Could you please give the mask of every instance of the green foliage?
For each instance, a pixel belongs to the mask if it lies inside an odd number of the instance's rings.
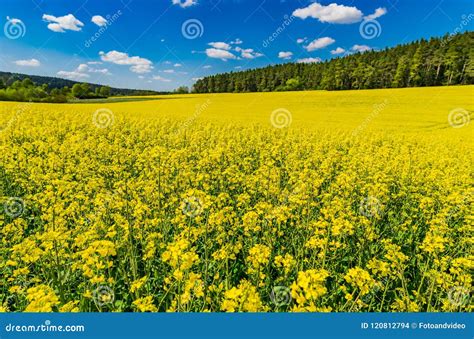
[[[66,86],[62,88],[54,88],[50,89],[47,83],[36,85],[30,78],[25,78],[22,80],[17,80],[7,86],[2,79],[0,82],[0,101],[17,101],[40,102],[63,103],[76,99],[107,98],[110,94],[110,87],[97,87],[96,92],[95,93],[91,92],[90,85],[86,83],[81,84],[77,83],[72,86],[72,89]]]
[[[105,97],[109,97],[111,92],[111,90],[109,86],[101,86],[99,92],[100,96]]]
[[[37,86],[42,87],[45,92],[50,93],[51,90],[58,89],[61,94],[58,100],[58,95],[53,101],[53,98],[49,99],[28,98],[22,99],[24,97],[16,93],[12,94],[15,99],[8,95],[4,92],[0,92],[0,100],[6,100],[35,101],[47,101],[58,102],[59,99],[70,99],[79,98],[71,94],[71,90],[74,85],[81,84],[71,80],[50,77],[21,74],[18,73],[0,72],[0,91],[8,88],[12,88],[17,90],[20,88],[29,87],[33,84]],[[87,89],[85,85],[80,93],[87,99],[100,98],[105,98],[111,96],[142,96],[162,94],[169,94],[169,92],[159,92],[147,90],[126,89],[114,88],[107,86],[102,86],[94,84],[87,84]],[[25,87],[21,82],[26,79],[28,79]],[[87,95],[92,92],[91,96]],[[15,82],[16,84],[12,87]]]
[[[189,88],[186,86],[182,86],[178,87],[178,88],[174,90],[174,93],[179,94],[185,94],[189,93]]]
[[[298,90],[339,90],[430,86],[474,84],[474,56],[472,47],[474,43],[474,32],[466,32],[458,35],[447,35],[441,38],[424,39],[407,44],[379,51],[372,51],[354,54],[320,63],[305,64],[297,63],[289,63],[239,72],[233,72],[206,77],[196,82],[192,91],[199,93],[285,91]]]

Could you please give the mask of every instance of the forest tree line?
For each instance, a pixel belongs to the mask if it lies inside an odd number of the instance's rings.
[[[93,93],[92,97],[97,98],[104,95],[100,93],[102,87],[108,88],[109,92],[107,96],[144,96],[162,94],[167,94],[167,92],[160,92],[149,90],[129,89],[117,88],[90,83],[80,83],[76,81],[46,76],[31,75],[16,73],[4,72],[0,71],[0,91],[8,88],[15,90],[6,95],[4,90],[0,96],[0,100],[13,100],[8,98],[14,98],[15,101],[29,101],[29,99],[25,100],[20,98],[37,98],[33,101],[39,101],[43,100],[50,101],[63,102],[64,98],[61,94],[72,100],[78,98],[72,93],[72,89],[75,85],[79,85],[86,89],[86,93]],[[31,95],[24,95],[17,93],[20,86],[17,80],[21,82],[26,79],[30,79],[36,87]],[[25,91],[24,87],[18,92],[31,92],[32,88],[28,84],[29,90]],[[84,93],[79,90],[79,96]],[[48,96],[52,98],[45,98]]]
[[[94,92],[88,83],[76,83],[70,89],[67,85],[62,88],[49,88],[48,84],[37,85],[30,78],[25,78],[22,80],[17,80],[9,85],[5,83],[3,79],[0,79],[0,101],[17,101],[63,103],[74,100],[81,99],[97,99],[106,98],[110,95],[111,89],[107,86],[95,87]]]
[[[213,75],[198,80],[193,87],[193,92],[200,93],[285,91],[294,90],[341,90],[387,88],[474,84],[474,32],[466,32],[461,34],[447,35],[441,38],[422,39],[408,44],[396,46],[379,51],[371,51],[349,55],[318,63],[288,63],[257,69]]]

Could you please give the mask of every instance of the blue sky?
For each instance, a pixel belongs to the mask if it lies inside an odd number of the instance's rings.
[[[106,84],[116,87],[168,90],[184,85],[191,86],[198,78],[215,73],[260,67],[285,62],[313,62],[368,49],[378,49],[419,39],[460,31],[472,30],[474,25],[474,0],[379,0],[351,1],[340,0],[320,1],[290,0],[70,0],[1,0],[0,16],[3,29],[0,33],[0,70],[63,77],[75,80]]]

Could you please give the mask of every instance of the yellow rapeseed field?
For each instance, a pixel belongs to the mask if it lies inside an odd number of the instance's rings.
[[[161,96],[153,100],[110,103],[56,104],[0,103],[0,311],[177,311],[181,312],[234,311],[264,312],[271,311],[472,311],[473,229],[473,138],[474,86],[337,92],[306,92]]]

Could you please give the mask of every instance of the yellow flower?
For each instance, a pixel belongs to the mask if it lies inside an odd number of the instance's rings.
[[[139,312],[156,312],[158,311],[157,307],[153,304],[153,297],[151,296],[147,296],[147,297],[136,299],[133,303],[133,304]]]
[[[248,281],[244,280],[237,286],[239,287],[234,287],[224,293],[224,300],[221,305],[221,310],[228,312],[256,312],[263,311],[267,309],[263,304],[260,298],[255,287],[251,285]]]
[[[134,281],[133,281],[130,288],[130,292],[133,293],[137,291],[146,283],[147,279],[147,277],[146,276]]]
[[[29,302],[24,312],[53,312],[56,307],[59,303],[59,299],[54,292],[49,286],[44,285],[40,285],[35,287],[29,288],[27,291],[27,299]]]
[[[285,256],[284,257],[280,255],[275,256],[274,261],[276,266],[280,268],[284,268],[283,269],[286,276],[294,266],[296,264],[296,260],[289,254],[285,254]]]
[[[59,308],[59,312],[80,312],[80,310],[78,306],[79,302],[80,301],[72,301],[70,302],[69,302]]]
[[[315,301],[328,292],[325,286],[325,281],[329,275],[329,272],[323,269],[318,270],[310,269],[310,270],[298,272],[298,279],[291,286],[291,295],[297,305],[294,306],[294,311],[308,311],[315,306]]]
[[[359,267],[349,269],[348,273],[344,277],[345,281],[353,287],[358,289],[361,297],[367,294],[374,288],[376,284],[375,280],[373,279],[367,271]]]
[[[266,246],[261,244],[257,244],[250,249],[247,258],[248,265],[247,272],[252,275],[253,274],[257,274],[259,279],[262,280],[265,278],[265,274],[262,271],[263,267],[268,265],[269,258],[271,254],[271,249]]]

